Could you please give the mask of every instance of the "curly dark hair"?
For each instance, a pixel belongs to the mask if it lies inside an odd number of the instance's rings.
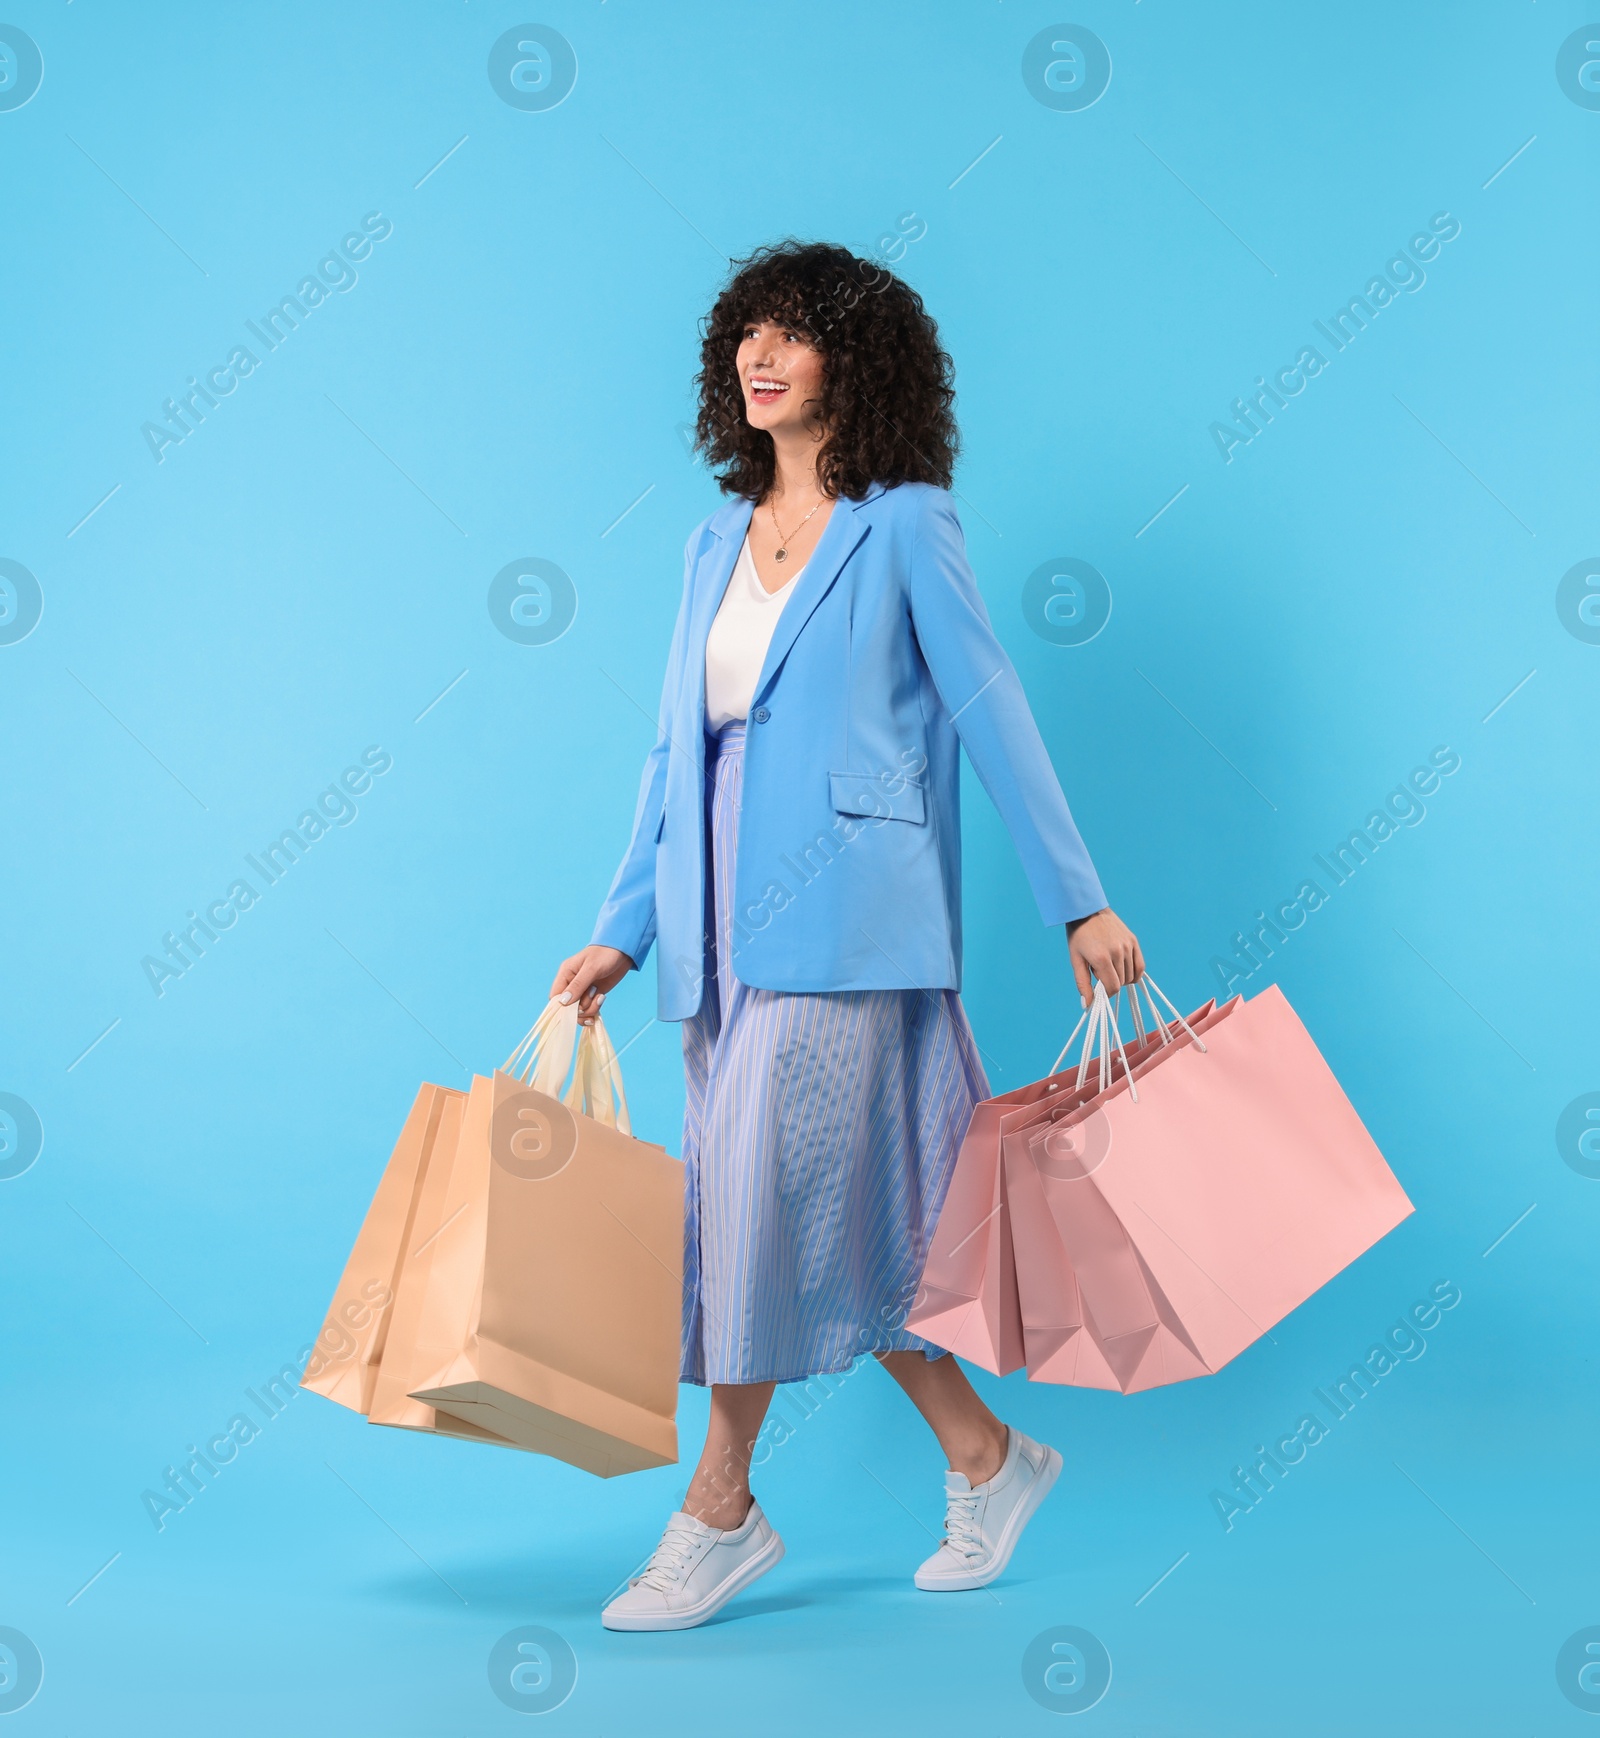
[[[825,360],[821,416],[826,429],[817,464],[818,482],[827,495],[859,499],[872,483],[925,482],[948,488],[958,447],[952,365],[920,296],[893,274],[837,245],[788,240],[759,249],[739,262],[703,326],[695,445],[714,469],[723,492],[759,501],[774,482],[775,452],[770,435],[749,425],[735,356],[747,325],[766,320],[808,337]]]

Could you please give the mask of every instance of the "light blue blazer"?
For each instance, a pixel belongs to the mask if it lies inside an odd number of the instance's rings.
[[[785,991],[961,987],[959,747],[963,746],[1015,842],[1045,924],[1058,925],[1101,909],[1107,903],[1014,670],[993,631],[965,554],[963,534],[949,493],[927,484],[906,484],[839,501],[775,628],[748,715],[733,907],[732,971],[750,986]],[[751,517],[752,503],[740,499],[712,514],[687,541],[684,591],[662,694],[658,736],[644,767],[632,835],[591,939],[622,950],[639,966],[659,939],[658,1002],[662,1020],[688,1019],[698,1009],[708,961],[705,648]]]

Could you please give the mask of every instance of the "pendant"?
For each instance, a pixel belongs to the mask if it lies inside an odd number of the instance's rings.
[[[781,564],[787,560],[787,553],[786,549],[779,549],[775,554],[774,561]]]

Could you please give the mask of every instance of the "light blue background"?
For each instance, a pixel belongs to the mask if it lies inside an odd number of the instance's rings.
[[[1600,120],[1557,87],[1556,49],[1589,13],[1565,0],[1380,11],[1088,0],[1066,14],[1034,4],[556,5],[534,14],[575,46],[577,88],[550,112],[519,112],[489,88],[489,45],[530,14],[505,4],[124,7],[14,4],[46,67],[34,100],[0,117],[6,358],[0,550],[41,582],[43,621],[0,655],[7,805],[0,1082],[43,1118],[43,1156],[0,1190],[4,1246],[6,1563],[0,1617],[43,1651],[44,1689],[14,1720],[21,1733],[496,1733],[525,1727],[488,1690],[489,1649],[516,1625],[554,1627],[580,1662],[552,1732],[1044,1732],[1058,1723],[1023,1692],[1022,1651],[1047,1626],[1078,1624],[1110,1649],[1115,1678],[1083,1730],[1143,1734],[1585,1731],[1554,1679],[1560,1643],[1600,1617],[1592,1475],[1597,1185],[1561,1161],[1553,1131],[1564,1106],[1597,1087],[1594,900],[1599,651],[1563,629],[1553,603],[1561,574],[1595,554],[1595,158]],[[305,1394],[158,1535],[139,1494],[312,1336],[418,1079],[456,1084],[502,1058],[536,1013],[556,960],[584,942],[626,833],[678,596],[682,539],[719,497],[683,448],[700,319],[733,255],[790,232],[870,250],[910,212],[927,228],[897,265],[929,301],[958,365],[968,549],[1105,883],[1167,989],[1188,1005],[1211,993],[1210,959],[1440,744],[1462,769],[1245,987],[1282,983],[1416,1204],[1416,1216],[1218,1377],[1133,1398],[979,1379],[998,1409],[1065,1451],[1067,1475],[994,1593],[929,1600],[908,1581],[940,1521],[939,1452],[880,1372],[861,1368],[756,1478],[790,1557],[714,1626],[684,1637],[609,1636],[596,1611],[656,1535],[685,1469],[602,1484],[558,1463],[380,1430]],[[968,1008],[998,1089],[1040,1074],[1071,1022],[1064,946],[1041,930],[1009,842],[974,784],[967,812]],[[1279,1488],[1224,1533],[1208,1494],[1440,1279],[1463,1302]],[[1463,225],[1427,274],[1227,465],[1206,428],[1443,209]],[[158,1000],[139,961],[374,743],[395,765],[290,875]],[[154,463],[139,427],[374,209],[395,232],[184,444]],[[488,619],[490,578],[523,555],[558,562],[578,588],[576,624],[549,647],[517,646]],[[1065,15],[1108,44],[1110,90],[1077,114],[1035,102],[1019,74],[1025,44]],[[1077,649],[1030,632],[1019,602],[1027,575],[1058,556],[1091,562],[1113,590],[1108,627]],[[677,1150],[678,1033],[650,1026],[625,1057],[638,1127]],[[647,1026],[654,987],[635,980],[607,1004],[619,1044]],[[686,1391],[680,1422],[697,1446],[704,1396]]]

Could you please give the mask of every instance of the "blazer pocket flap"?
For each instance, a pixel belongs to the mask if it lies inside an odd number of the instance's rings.
[[[832,806],[837,813],[920,823],[925,821],[925,801],[923,787],[900,774],[832,772],[830,776]]]

